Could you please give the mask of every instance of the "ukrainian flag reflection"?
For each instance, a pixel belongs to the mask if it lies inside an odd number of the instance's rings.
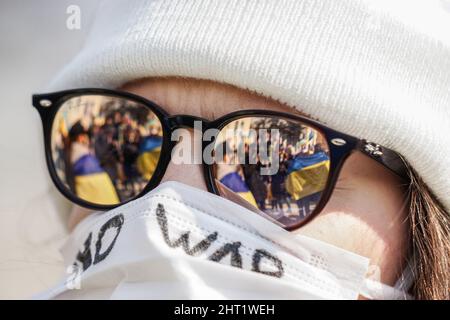
[[[137,166],[139,171],[146,180],[150,180],[153,174],[158,163],[160,157],[162,141],[162,137],[156,135],[152,135],[144,138],[140,145],[139,155],[137,161]]]
[[[99,162],[95,156],[91,154],[87,154],[82,156],[73,163],[72,171],[73,170],[75,186],[75,191],[78,197],[86,201],[98,204],[110,205],[119,203],[119,199],[113,184],[109,176],[102,168]]]
[[[220,179],[220,182],[226,186],[228,188],[236,193],[241,197],[251,204],[257,208],[257,205],[254,197],[243,178],[242,177],[238,172],[232,172],[227,174]]]
[[[295,201],[323,191],[325,187],[328,178],[330,163],[328,155],[325,152],[321,151],[311,155],[299,154],[292,160],[288,168],[286,183],[286,189],[290,195]]]

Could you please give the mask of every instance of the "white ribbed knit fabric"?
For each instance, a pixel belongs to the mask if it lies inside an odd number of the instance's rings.
[[[170,0],[159,1],[117,0],[106,2],[100,7],[90,36],[84,48],[74,60],[63,69],[50,86],[51,90],[85,87],[116,87],[130,80],[154,76],[182,76],[220,81],[255,91],[294,106],[333,128],[389,147],[404,155],[423,178],[441,202],[450,210],[450,4],[448,0],[375,0],[371,1],[299,0]]]

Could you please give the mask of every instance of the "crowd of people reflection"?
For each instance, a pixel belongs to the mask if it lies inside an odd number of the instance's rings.
[[[92,96],[72,98],[64,104],[57,113],[52,131],[52,151],[55,168],[60,180],[80,198],[91,203],[112,205],[126,201],[141,193],[155,172],[160,157],[163,138],[161,123],[154,113],[144,106],[123,99]],[[238,195],[247,202],[285,225],[295,224],[308,216],[314,209],[320,200],[328,178],[329,166],[329,151],[325,139],[318,131],[301,123],[280,118],[279,117],[246,117],[233,121],[221,131],[232,130],[233,142],[225,140],[220,133],[217,140],[226,147],[223,158],[216,162],[214,168],[214,180],[219,190],[226,190]],[[249,151],[252,143],[261,142],[258,136],[252,138],[249,134],[250,129],[258,130],[263,129],[267,130],[276,129],[279,134],[276,146],[277,157],[261,158],[261,154],[251,155]],[[274,162],[278,163],[277,170],[270,174],[263,174],[263,167],[273,166]],[[238,159],[238,147],[244,145],[244,159]],[[268,140],[269,155],[273,155],[274,146]]]
[[[139,194],[147,184],[154,172],[160,156],[162,141],[162,130],[160,122],[156,116],[146,108],[124,100],[108,100],[104,98],[100,101],[92,97],[86,97],[67,102],[61,109],[55,122],[52,145],[56,170],[62,181],[81,199],[97,204],[116,204],[127,200]]]
[[[285,226],[292,225],[308,217],[313,211],[319,202],[327,181],[330,163],[329,158],[329,151],[324,137],[317,131],[312,128],[293,122],[271,118],[262,120],[257,118],[252,118],[249,126],[257,129],[274,127],[279,129],[280,135],[277,149],[279,165],[275,174],[262,174],[262,168],[273,165],[272,160],[262,161],[258,153],[254,164],[249,163],[249,146],[243,139],[246,161],[236,161],[238,147],[235,138],[232,143],[224,142],[233,152],[226,154],[221,162],[216,164],[216,180],[219,190],[233,191],[248,202]],[[238,124],[234,127],[243,126]]]

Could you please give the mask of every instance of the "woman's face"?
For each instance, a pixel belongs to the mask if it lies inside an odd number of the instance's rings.
[[[403,268],[407,251],[407,214],[403,207],[404,190],[400,187],[401,181],[387,169],[359,152],[354,152],[345,162],[330,200],[320,214],[309,223],[295,232],[327,242],[371,259],[371,265],[379,267],[381,282],[393,285],[398,278]],[[170,114],[189,114],[212,120],[234,111],[246,109],[264,109],[301,114],[299,111],[277,102],[234,87],[208,81],[168,78],[166,79],[146,79],[127,84],[120,89],[145,97],[160,105]],[[178,164],[170,163],[162,181],[178,181],[207,191],[203,175],[202,165],[196,164]],[[86,211],[75,208],[69,223],[72,227],[86,215]]]

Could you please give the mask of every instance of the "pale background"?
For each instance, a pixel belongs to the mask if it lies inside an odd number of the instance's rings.
[[[62,265],[62,259],[58,250],[68,232],[65,225],[70,204],[57,192],[50,181],[44,159],[41,123],[37,112],[31,105],[31,93],[42,92],[51,78],[80,49],[91,24],[98,0],[45,0],[33,1],[1,0],[0,5],[0,180],[0,299],[11,298],[27,298],[55,284],[65,271]],[[67,15],[66,10],[69,5],[78,5],[81,10],[81,30],[69,30],[66,26]]]

